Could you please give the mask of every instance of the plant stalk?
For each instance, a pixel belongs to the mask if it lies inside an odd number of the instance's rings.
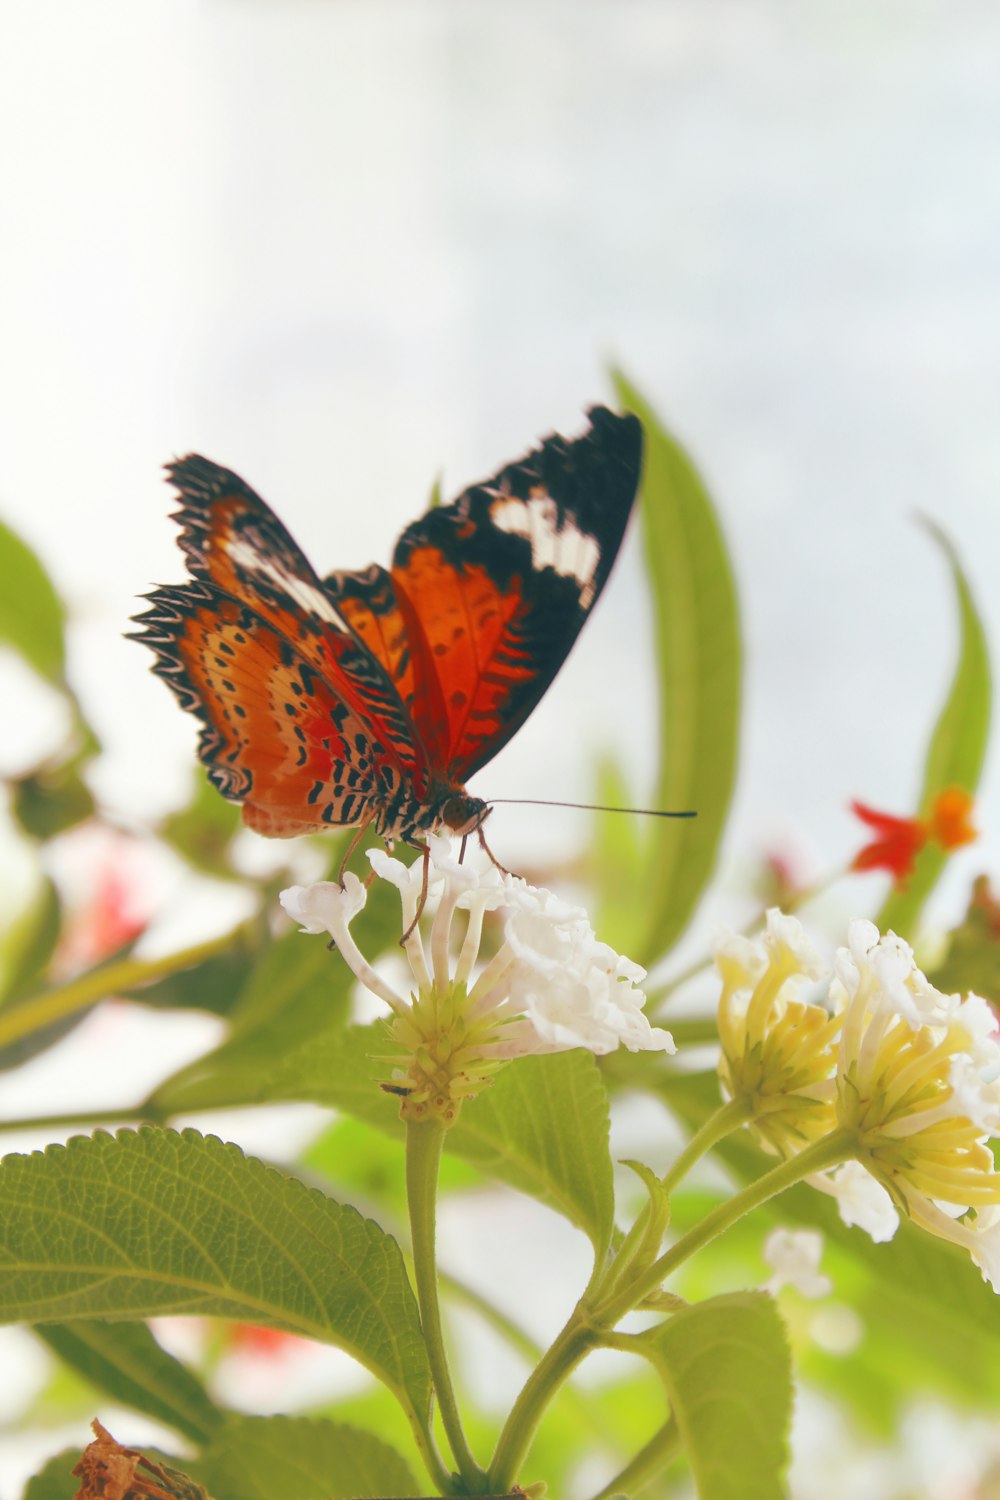
[[[147,960],[128,958],[93,969],[73,980],[0,1010],[0,1049],[8,1046],[111,995],[123,993],[225,953],[237,944],[244,930],[240,927],[218,937],[169,955]]]
[[[436,1259],[436,1200],[439,1166],[445,1127],[438,1119],[430,1119],[406,1123],[406,1182],[412,1245],[412,1257],[421,1325],[442,1420],[458,1470],[469,1494],[482,1494],[484,1477],[469,1448],[464,1432],[448,1364],[440,1313]]]

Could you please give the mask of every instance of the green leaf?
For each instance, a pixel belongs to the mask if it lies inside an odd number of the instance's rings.
[[[587,864],[589,877],[600,902],[594,926],[604,939],[624,953],[637,951],[644,937],[645,913],[635,898],[634,881],[636,871],[642,868],[644,846],[641,819],[631,816],[613,816],[597,813],[592,822],[592,833]],[[619,762],[606,755],[599,764],[592,801],[599,807],[627,807],[639,800],[634,796]]]
[[[991,672],[985,631],[957,553],[947,536],[935,524],[924,522],[950,563],[957,598],[960,632],[959,655],[949,692],[936,724],[927,754],[918,812],[921,817],[928,815],[938,794],[950,787],[960,787],[972,794],[978,785],[987,746],[991,705]],[[934,842],[925,845],[904,888],[891,892],[875,921],[882,932],[891,929],[904,937],[913,937],[921,911],[945,867],[949,854]]]
[[[44,842],[91,817],[95,809],[94,799],[79,770],[79,760],[75,757],[70,762],[45,766],[11,783],[12,812],[21,827],[30,837]]]
[[[65,650],[64,643],[64,611],[54,586],[35,552],[0,520],[0,642],[14,648],[43,678],[61,689],[64,685]]]
[[[509,1064],[496,1076],[492,1087],[464,1108],[457,1124],[446,1136],[445,1147],[460,1154],[486,1172],[535,1197],[569,1219],[589,1236],[599,1261],[610,1244],[614,1207],[613,1168],[609,1147],[609,1109],[606,1091],[593,1056],[580,1048],[568,1052],[520,1059]]]
[[[51,878],[46,877],[41,883],[34,897],[0,938],[0,1006],[16,1001],[30,993],[47,967],[60,935],[62,915],[58,891]]]
[[[72,1470],[79,1461],[81,1454],[81,1448],[63,1450],[48,1461],[40,1472],[29,1480],[24,1492],[23,1500],[72,1500],[79,1488],[78,1480],[72,1476]]]
[[[165,976],[159,980],[122,992],[127,998],[155,1009],[198,1009],[221,1016],[229,1016],[245,992],[260,955],[241,948],[209,958],[191,967]],[[246,942],[252,942],[251,933],[246,933]]]
[[[203,1443],[223,1419],[223,1413],[217,1408],[200,1381],[186,1366],[162,1349],[144,1323],[113,1323],[78,1320],[37,1326],[35,1332],[65,1363],[119,1402],[169,1425],[198,1443]]]
[[[680,1431],[692,1470],[699,1500],[773,1500],[783,1493],[782,1477],[787,1464],[792,1395],[790,1355],[782,1321],[772,1298],[763,1293],[746,1292],[722,1296],[681,1309],[655,1331],[639,1336],[645,1352],[663,1379],[673,1416]]]
[[[614,382],[621,404],[641,418],[646,438],[640,507],[646,564],[652,588],[660,702],[660,762],[653,807],[697,812],[695,819],[654,820],[646,841],[645,870],[634,875],[635,890],[645,890],[644,905],[651,918],[636,956],[648,966],[672,947],[690,920],[713,869],[727,818],[737,771],[741,697],[742,644],[735,583],[723,535],[707,491],[691,460],[625,376],[616,372]]]
[[[7,1156],[0,1167],[0,1321],[60,1322],[72,1318],[132,1319],[168,1313],[219,1316],[265,1324],[342,1347],[389,1387],[411,1416],[427,1412],[430,1379],[416,1305],[397,1245],[376,1224],[213,1137],[147,1128],[78,1138],[40,1154]]]
[[[927,976],[935,987],[946,993],[966,993],[972,991],[988,999],[995,1008],[1000,1008],[1000,902],[991,889],[988,876],[982,875],[975,880],[966,913],[961,923],[950,931],[946,954],[938,965],[926,969]]]
[[[397,1451],[367,1431],[324,1419],[278,1416],[274,1417],[232,1417],[199,1459],[186,1461],[190,1473],[210,1490],[214,1500],[336,1500],[364,1500],[368,1497],[419,1495],[420,1490],[410,1468]]]
[[[489,1174],[542,1201],[585,1231],[600,1257],[609,1243],[613,1213],[613,1169],[608,1146],[609,1115],[606,1091],[593,1057],[582,1049],[564,1053],[516,1060],[498,1072],[491,1087],[463,1107],[459,1121],[445,1135],[445,1151],[457,1154]],[[384,1028],[353,1028],[319,1039],[287,1060],[274,1082],[282,1098],[301,1098],[338,1108],[393,1134],[402,1132],[397,1105],[377,1086],[387,1073],[386,1063],[371,1060],[387,1053]]]
[[[188,805],[180,811],[169,815],[160,826],[159,833],[170,844],[195,868],[223,878],[235,878],[235,873],[229,859],[230,842],[242,825],[239,807],[226,801],[209,781],[204,769],[200,766],[195,769],[194,785]]]

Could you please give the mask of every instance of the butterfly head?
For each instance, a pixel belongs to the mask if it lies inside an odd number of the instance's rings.
[[[454,835],[464,837],[481,827],[491,810],[490,805],[482,800],[461,791],[450,796],[441,806],[440,817],[445,828]]]

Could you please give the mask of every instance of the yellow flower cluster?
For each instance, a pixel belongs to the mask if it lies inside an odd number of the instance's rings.
[[[772,910],[760,940],[729,937],[719,944],[715,960],[723,982],[719,1011],[721,1080],[725,1093],[745,1107],[751,1129],[768,1151],[786,1158],[838,1131],[852,1159],[809,1180],[838,1198],[842,1216],[880,1239],[891,1237],[901,1212],[929,1231],[966,1248],[995,1289],[1000,1289],[1000,1182],[988,1141],[1000,1128],[1000,1042],[996,1019],[985,999],[944,995],[935,989],[917,967],[910,947],[892,933],[882,936],[869,921],[851,923],[847,946],[837,951],[831,978],[797,920]]]

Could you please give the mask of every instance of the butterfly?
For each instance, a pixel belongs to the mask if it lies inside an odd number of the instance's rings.
[[[559,670],[607,579],[632,509],[641,469],[642,429],[637,418],[595,407],[584,435],[571,441],[553,433],[521,459],[410,524],[398,539],[389,570],[377,565],[320,578],[271,508],[235,474],[194,453],[167,465],[168,478],[179,494],[179,540],[190,576],[183,584],[155,588],[133,635],[155,653],[154,670],[202,723],[198,752],[212,783],[225,798],[242,804],[244,823],[264,836],[285,837],[339,827],[373,828],[387,842],[421,843],[426,833],[446,829],[462,836],[480,827],[490,805],[467,792],[464,783],[501,749],[527,718]]]

